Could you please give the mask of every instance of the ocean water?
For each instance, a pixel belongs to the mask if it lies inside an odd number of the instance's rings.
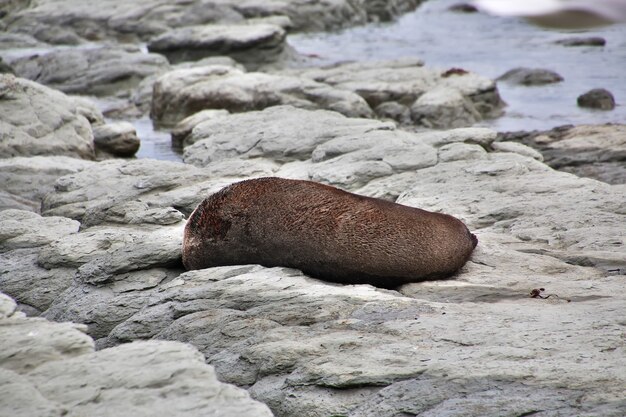
[[[449,7],[461,0],[429,0],[413,12],[392,23],[376,24],[329,33],[298,34],[289,36],[288,41],[298,52],[316,57],[308,60],[307,65],[323,65],[346,61],[365,61],[412,57],[422,58],[427,66],[444,68],[459,67],[494,79],[510,69],[517,67],[545,68],[555,71],[565,78],[563,82],[541,86],[516,86],[505,83],[498,83],[499,92],[507,105],[504,116],[480,124],[501,131],[548,129],[566,124],[603,123],[609,122],[626,123],[626,24],[614,25],[591,30],[563,31],[546,29],[532,25],[522,19],[497,17],[478,13],[461,13],[450,11]],[[578,108],[576,98],[592,88],[606,88],[614,94],[617,105],[613,111],[593,110]],[[554,43],[561,38],[599,36],[607,40],[605,47],[567,47]]]

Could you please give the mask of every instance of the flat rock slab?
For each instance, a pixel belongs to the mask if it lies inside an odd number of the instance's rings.
[[[108,46],[95,48],[79,48],[58,50],[39,55],[30,56],[14,60],[10,63],[18,76],[32,80],[69,94],[110,95],[129,90],[137,86],[142,79],[156,73],[168,70],[169,66],[167,59],[158,54],[147,54],[134,47],[125,48]]]
[[[185,27],[167,32],[151,40],[148,44],[148,50],[165,55],[172,64],[187,61],[194,61],[213,56],[229,56],[242,63],[250,69],[255,69],[264,64],[275,62],[281,58],[287,47],[285,30],[279,26],[267,24],[249,24],[247,25],[208,25]]]
[[[469,126],[482,119],[500,115],[503,104],[494,81],[461,69],[448,70],[425,67],[423,61],[407,58],[398,60],[343,64],[322,68],[291,70],[286,70],[281,73],[303,76],[343,89],[351,91],[363,97],[372,108],[377,110],[378,117],[386,118],[390,117],[401,123],[407,124],[406,112],[410,114],[413,122],[429,127],[448,128]],[[394,112],[388,112],[389,105],[395,107]]]
[[[58,91],[48,88],[37,83],[7,74],[0,74],[0,144],[0,155],[5,158],[15,156],[62,155],[85,159],[94,159],[93,136],[90,123],[80,110],[77,102]]]
[[[326,84],[317,82],[305,77],[278,75],[256,72],[245,72],[237,68],[216,65],[196,68],[174,70],[158,78],[154,85],[150,116],[155,123],[166,126],[172,126],[187,117],[199,111],[207,109],[223,109],[233,112],[245,112],[283,104],[288,104],[309,109],[323,108],[333,110],[351,117],[367,117],[373,115],[372,110],[360,96],[350,91],[334,88]]]
[[[3,185],[2,190],[5,194],[4,197],[0,197],[0,208],[17,208],[26,209],[36,212],[40,212],[41,202],[46,194],[53,190],[53,184],[59,177],[78,172],[93,166],[96,162],[64,156],[34,156],[32,157],[17,157],[0,159],[0,181]],[[23,204],[13,204],[17,201]]]
[[[0,398],[0,409],[13,415],[80,416],[116,416],[129,413],[135,416],[171,415],[184,416],[273,416],[267,406],[252,400],[245,390],[219,382],[212,367],[204,363],[204,357],[195,349],[183,343],[161,341],[139,342],[94,352],[93,340],[82,332],[85,326],[68,323],[55,323],[39,318],[27,318],[15,311],[15,303],[0,292],[0,325],[2,332],[0,355],[0,384],[3,394]]]
[[[2,270],[20,303],[31,305],[49,320],[83,323],[101,351],[129,342],[150,339],[183,341],[193,344],[214,368],[219,380],[244,387],[279,416],[454,414],[499,416],[505,410],[513,414],[623,415],[626,407],[623,396],[626,385],[623,306],[624,234],[626,188],[551,170],[526,145],[498,147],[494,130],[480,128],[414,133],[397,130],[394,123],[346,117],[333,112],[280,106],[255,112],[227,115],[201,122],[191,132],[186,156],[198,155],[199,166],[143,160],[99,162],[94,168],[60,178],[44,202],[44,214],[73,218],[81,222],[81,229],[35,247],[15,247]],[[479,243],[469,262],[452,279],[408,284],[393,291],[366,286],[344,286],[313,279],[293,269],[240,265],[183,272],[179,262],[183,217],[209,193],[244,176],[278,175],[336,184],[345,189],[459,217],[478,235]],[[25,290],[62,271],[71,277],[64,288],[52,287],[45,302],[34,303]],[[12,242],[28,241],[15,226],[9,234]],[[48,216],[31,220],[46,223]]]
[[[541,152],[546,163],[553,168],[613,184],[626,184],[626,167],[624,161],[626,161],[626,125],[618,124],[608,124],[606,125],[591,125],[565,126],[542,132],[520,132],[502,135],[502,144],[514,141],[527,145]]]

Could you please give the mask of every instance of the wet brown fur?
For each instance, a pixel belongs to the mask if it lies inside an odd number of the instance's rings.
[[[242,264],[259,264],[270,267],[281,266],[296,268],[311,276],[335,282],[355,284],[367,283],[381,287],[392,288],[405,283],[449,276],[464,265],[477,243],[477,239],[460,220],[448,215],[430,212],[378,199],[357,195],[315,182],[274,178],[261,178],[235,183],[208,197],[192,213],[185,228],[183,243],[183,263],[187,269],[198,269],[216,266]]]

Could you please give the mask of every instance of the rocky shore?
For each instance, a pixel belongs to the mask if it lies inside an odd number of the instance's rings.
[[[626,412],[626,328],[623,285],[626,268],[626,176],[624,171],[626,132],[624,125],[584,125],[543,132],[500,133],[474,124],[501,115],[504,105],[494,80],[457,68],[434,68],[416,58],[370,63],[347,63],[324,68],[296,67],[299,58],[287,43],[290,31],[325,30],[393,18],[418,6],[419,1],[309,2],[150,1],[134,4],[108,0],[97,7],[70,0],[10,3],[0,6],[0,44],[12,52],[3,57],[11,73],[0,74],[0,333],[0,414],[23,416],[211,415],[224,416],[475,416],[532,415],[623,416]],[[292,269],[244,265],[185,271],[181,261],[182,232],[187,217],[205,196],[235,181],[266,176],[314,180],[358,193],[457,216],[478,236],[479,244],[469,262],[451,279],[408,284],[392,290],[324,282]],[[129,120],[148,114],[160,128],[172,129],[172,142],[183,149],[183,162],[132,158],[140,142]],[[33,47],[47,51],[28,55]]]

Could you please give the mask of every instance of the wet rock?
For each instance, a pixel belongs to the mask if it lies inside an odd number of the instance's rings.
[[[9,74],[0,74],[0,138],[0,155],[5,158],[15,156],[60,155],[86,159],[94,159],[93,138],[90,123],[79,111],[75,101],[61,93],[28,80],[15,77]]]
[[[598,89],[593,89],[579,96],[577,99],[578,106],[588,108],[603,110],[613,110],[615,107],[615,100],[611,92],[605,89],[601,88],[596,88]]]
[[[134,126],[128,122],[117,122],[93,127],[94,143],[96,147],[96,151],[102,151],[113,156],[124,157],[132,157],[139,149],[140,145],[140,141],[138,137]]]
[[[555,83],[563,81],[563,77],[551,70],[534,68],[526,68],[520,67],[508,71],[497,78],[498,81],[509,82],[507,83],[529,86],[534,86]]]
[[[501,140],[521,142],[541,152],[547,164],[556,169],[573,173],[580,176],[592,178],[612,184],[626,184],[626,168],[624,164],[626,157],[626,126],[618,124],[614,125],[609,124],[605,125],[593,125],[565,126],[542,132],[525,132],[504,135]]]
[[[155,38],[148,43],[148,51],[164,54],[172,64],[187,61],[196,61],[203,58],[213,56],[229,56],[242,63],[250,70],[255,70],[264,64],[276,62],[284,56],[287,50],[285,31],[281,27],[267,24],[250,24],[246,25],[206,25],[180,28],[165,33]]]
[[[21,77],[36,81],[67,93],[76,94],[110,95],[127,91],[137,86],[142,79],[150,75],[164,71],[170,67],[167,60],[159,54],[145,54],[137,48],[125,48],[109,46],[89,49],[64,49],[18,59],[11,62],[17,74]]]
[[[554,43],[568,47],[591,46],[605,46],[606,42],[604,38],[596,36],[589,37],[572,37],[558,40]]]
[[[0,408],[14,415],[36,415],[61,416],[70,413],[108,416],[127,412],[140,417],[163,413],[184,416],[214,415],[219,416],[273,416],[267,406],[252,400],[245,390],[219,382],[212,367],[205,364],[203,356],[195,349],[183,343],[160,341],[140,342],[94,352],[94,341],[83,333],[85,326],[68,323],[55,323],[39,318],[27,318],[15,311],[15,303],[7,296],[0,294],[0,325],[3,331],[2,348],[0,352],[0,386],[4,394],[0,399]]]
[[[353,117],[372,115],[372,111],[365,101],[356,94],[302,77],[269,74],[255,72],[247,73],[231,67],[219,66],[204,67],[172,71],[160,77],[154,85],[151,113],[151,117],[156,123],[167,126],[175,124],[192,114],[205,109],[223,109],[233,112],[257,110],[276,105],[287,104],[308,108],[326,108]]]

